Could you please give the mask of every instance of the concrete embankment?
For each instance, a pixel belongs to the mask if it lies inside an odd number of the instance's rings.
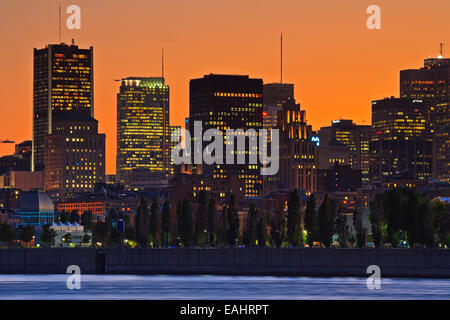
[[[286,249],[265,248],[233,249],[90,249],[0,249],[0,274],[54,274],[65,273],[68,265],[78,265],[84,274],[200,274],[247,275],[306,276],[367,276],[367,267],[371,265],[379,265],[383,277],[423,277],[450,278],[450,250],[430,249]]]

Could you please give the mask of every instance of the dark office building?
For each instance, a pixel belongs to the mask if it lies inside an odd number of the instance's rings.
[[[190,108],[189,125],[191,137],[194,138],[194,121],[202,121],[203,131],[212,128],[222,131],[225,137],[226,129],[241,129],[245,131],[253,128],[257,133],[263,126],[262,112],[263,106],[263,79],[253,79],[248,76],[234,75],[219,75],[211,74],[198,79],[190,80]],[[216,179],[226,180],[229,175],[236,175],[245,187],[245,197],[259,196],[262,184],[259,165],[249,165],[248,157],[251,153],[257,155],[258,150],[247,148],[245,165],[237,165],[235,160],[235,165],[218,165],[204,166],[204,174],[210,175]],[[203,142],[203,149],[210,142]],[[224,155],[226,149],[224,145]]]
[[[49,45],[42,49],[34,49],[34,69],[33,92],[33,149],[32,170],[41,171],[44,169],[45,135],[52,134],[53,126],[53,120],[57,114],[63,111],[72,109],[84,111],[94,116],[93,64],[93,48],[87,49],[81,49],[72,42],[71,46],[64,43]]]
[[[428,116],[428,120],[432,126],[433,139],[433,177],[437,177],[446,182],[450,182],[450,58],[443,58],[442,54],[437,58],[431,58],[424,60],[424,68],[416,69],[404,70],[400,72],[400,97],[405,98],[423,100],[427,108]]]
[[[31,165],[31,141],[26,141],[15,145],[15,153],[12,155],[8,155],[0,157],[0,175],[7,173],[11,171],[30,171]]]
[[[303,191],[308,195],[317,191],[317,179],[318,161],[316,151],[317,144],[312,141],[312,126],[307,124],[306,115],[306,111],[301,109],[300,104],[295,103],[294,99],[282,105],[282,110],[278,114],[278,125],[277,127],[280,131],[280,157],[279,186],[281,189],[290,190],[297,189]]]
[[[97,183],[101,183],[105,181],[105,134],[98,134],[98,121],[91,117],[88,113],[76,110],[71,110],[59,114],[54,120],[54,129],[52,134],[46,136],[44,188],[54,201],[59,201],[63,199],[72,197],[78,193],[93,192]]]
[[[340,164],[349,164],[353,170],[361,170],[361,176],[363,181],[369,181],[369,145],[371,134],[371,125],[357,125],[351,120],[333,120],[331,126],[323,127],[319,130],[320,148],[325,151],[330,155],[329,159],[321,159],[321,168],[327,169],[323,165],[327,167],[333,166],[337,160]],[[338,158],[333,158],[331,150],[327,150],[339,145],[344,145],[348,151],[349,155],[348,163],[344,163],[339,162]]]
[[[361,187],[361,170],[357,170],[353,169],[351,165],[341,165],[337,163],[328,169],[324,170],[319,170],[318,175],[318,189],[321,191],[355,191],[356,189]]]
[[[422,101],[403,98],[392,98],[394,97],[372,102],[372,133],[370,145],[370,174],[372,180],[388,181],[394,177],[399,178],[421,180],[425,181],[431,177],[432,147],[432,140],[430,127],[427,120],[427,107]]]

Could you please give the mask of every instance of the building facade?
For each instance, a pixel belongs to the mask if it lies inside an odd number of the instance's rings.
[[[437,58],[429,58],[424,61],[424,67],[417,69],[402,70],[400,73],[400,97],[425,101],[424,102],[427,108],[428,116],[428,122],[432,125],[433,141],[433,177],[437,178],[450,183],[450,58],[444,58],[442,54]]]
[[[49,45],[42,49],[34,49],[34,69],[33,92],[33,136],[32,171],[44,171],[45,135],[52,134],[53,126],[53,119],[61,112],[74,109],[84,111],[94,117],[93,48],[87,49],[81,49],[73,43],[69,45],[63,43]]]
[[[53,121],[54,129],[52,134],[46,136],[45,155],[44,187],[46,192],[51,196],[54,201],[60,201],[68,197],[73,197],[76,193],[93,192],[97,183],[104,182],[105,176],[105,134],[98,134],[98,121],[91,117],[88,113],[74,110],[61,113]]]
[[[172,133],[180,127],[169,126],[170,109],[169,102],[169,86],[165,84],[165,78],[137,77],[130,77],[121,80],[120,91],[117,96],[117,179],[129,189],[133,183],[133,178],[137,173],[141,176],[151,176],[158,175],[167,177],[173,174],[173,168],[171,156],[171,151],[175,144],[170,138]]]
[[[189,129],[195,147],[201,145],[203,151],[209,142],[196,144],[195,139],[194,123],[200,120],[204,131],[211,129],[217,129],[225,136],[227,130],[235,130],[242,129],[249,138],[258,138],[259,131],[263,126],[263,79],[255,79],[240,75],[221,75],[211,74],[198,79],[190,80],[190,94]],[[245,159],[245,164],[238,164],[235,157],[235,164],[216,164],[203,166],[203,173],[219,181],[226,181],[230,175],[236,175],[241,182],[246,197],[257,197],[261,195],[262,183],[259,164],[250,164],[250,156],[258,156],[258,147],[254,148],[248,146],[247,150],[233,150],[233,156],[238,153],[244,153]],[[224,138],[224,144],[231,143]],[[254,133],[247,131],[253,129]],[[224,145],[224,154],[226,149]]]
[[[312,141],[312,126],[307,124],[306,117],[306,111],[300,109],[300,104],[296,104],[295,101],[290,101],[282,106],[282,110],[278,115],[278,128],[280,131],[280,159],[279,182],[279,188],[291,190],[296,189],[304,191],[307,196],[317,191],[317,173],[318,167],[316,143]]]
[[[372,180],[378,180],[383,182],[400,177],[425,181],[431,178],[432,166],[432,140],[431,129],[427,121],[428,113],[426,105],[420,100],[415,100],[403,98],[392,98],[394,97],[372,102],[372,132],[370,146],[370,175]]]

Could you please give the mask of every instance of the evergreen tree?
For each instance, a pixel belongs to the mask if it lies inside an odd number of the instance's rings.
[[[287,239],[291,246],[298,247],[301,241],[301,225],[300,204],[300,200],[297,188],[290,194],[288,202],[288,206],[287,229]]]
[[[187,199],[183,199],[181,207],[181,213],[180,222],[178,228],[180,235],[181,241],[184,247],[188,248],[192,246],[194,241],[194,222],[192,214],[192,207],[190,201]]]
[[[216,241],[215,241],[217,230],[217,215],[215,201],[212,197],[209,202],[208,209],[208,242],[210,246],[215,246]]]
[[[271,222],[270,235],[273,243],[277,248],[281,248],[282,245],[285,239],[286,231],[286,223],[285,218],[282,211],[280,209],[280,212],[276,213],[272,216]]]
[[[162,242],[163,247],[168,247],[169,243],[169,236],[171,221],[170,208],[170,204],[168,200],[166,200],[163,205],[162,215],[161,220]]]
[[[227,238],[227,242],[230,247],[235,247],[237,243],[239,234],[239,219],[238,212],[236,206],[235,198],[234,194],[230,194],[230,204],[227,211],[227,219],[228,225]]]
[[[313,242],[318,241],[319,241],[318,222],[317,214],[315,206],[315,197],[313,193],[309,198],[307,203],[304,222],[306,231],[307,231],[307,242],[310,248],[311,247],[313,246]]]
[[[320,241],[325,247],[329,247],[332,241],[332,238],[334,234],[335,218],[335,213],[336,205],[333,199],[332,199],[326,194],[322,203],[320,207],[319,206],[318,219],[319,233]]]
[[[78,213],[78,210],[72,210],[69,217],[69,222],[72,223],[79,223],[80,219],[80,217]]]
[[[370,202],[370,214],[369,218],[371,223],[372,236],[373,238],[374,246],[379,249],[382,245],[382,231],[381,227],[382,221],[382,198],[380,195],[376,195],[374,200]]]
[[[195,244],[198,246],[202,246],[207,244],[208,232],[207,227],[208,229],[207,200],[207,193],[203,190],[198,193],[198,209],[196,218],[195,233]]]
[[[23,244],[26,244],[30,242],[33,238],[35,235],[35,230],[33,226],[28,225],[26,226],[22,226],[19,233],[19,239],[25,243]]]
[[[93,216],[92,211],[85,211],[81,216],[81,225],[83,225],[86,231],[91,231],[93,226]]]
[[[43,243],[47,246],[49,247],[53,245],[54,244],[54,240],[56,236],[56,232],[50,227],[51,226],[47,224],[42,226],[42,232],[40,240]]]
[[[228,225],[228,219],[227,214],[228,216],[228,208],[227,206],[223,206],[222,211],[219,218],[217,235],[216,244],[218,246],[223,246],[227,244],[227,238],[229,226]]]
[[[151,210],[150,211],[151,213],[149,221],[149,227],[150,233],[154,242],[154,247],[159,247],[160,245],[161,231],[161,226],[162,222],[161,218],[159,202],[157,198],[155,198],[151,206]]]
[[[257,238],[257,234],[258,228],[257,224],[258,222],[257,211],[254,204],[252,204],[248,212],[248,214],[245,227],[243,239],[244,245],[247,247],[255,246]]]
[[[0,225],[0,243],[9,247],[11,244],[16,238],[16,233],[14,228],[9,224],[5,223]]]
[[[340,247],[344,248],[347,247],[347,220],[345,215],[339,214],[338,215],[336,222],[336,229],[338,236]]]
[[[90,243],[91,237],[89,234],[85,233],[83,236],[82,240],[82,244],[87,245]]]
[[[266,246],[267,238],[267,221],[266,216],[263,212],[258,219],[257,232],[258,246],[260,247],[264,247]]]
[[[135,218],[135,222],[136,236],[137,241],[140,246],[140,247],[144,248],[148,246],[148,234],[149,218],[148,207],[146,199],[142,196],[140,202]]]
[[[92,234],[92,241],[94,245],[97,245],[97,243],[101,243],[101,244],[106,246],[109,245],[110,241],[109,236],[109,229],[107,223],[100,221],[98,221],[98,222],[94,224]]]

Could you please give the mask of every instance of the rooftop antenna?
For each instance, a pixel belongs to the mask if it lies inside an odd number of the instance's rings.
[[[442,58],[444,54],[444,43],[440,43],[440,57]]]
[[[59,2],[58,12],[59,16],[59,43],[61,43],[61,2]]]
[[[280,56],[281,60],[280,71],[280,84],[284,83],[283,82],[283,35],[281,32],[280,45],[280,50],[281,48]]]
[[[164,78],[164,48],[162,48],[162,78]]]

